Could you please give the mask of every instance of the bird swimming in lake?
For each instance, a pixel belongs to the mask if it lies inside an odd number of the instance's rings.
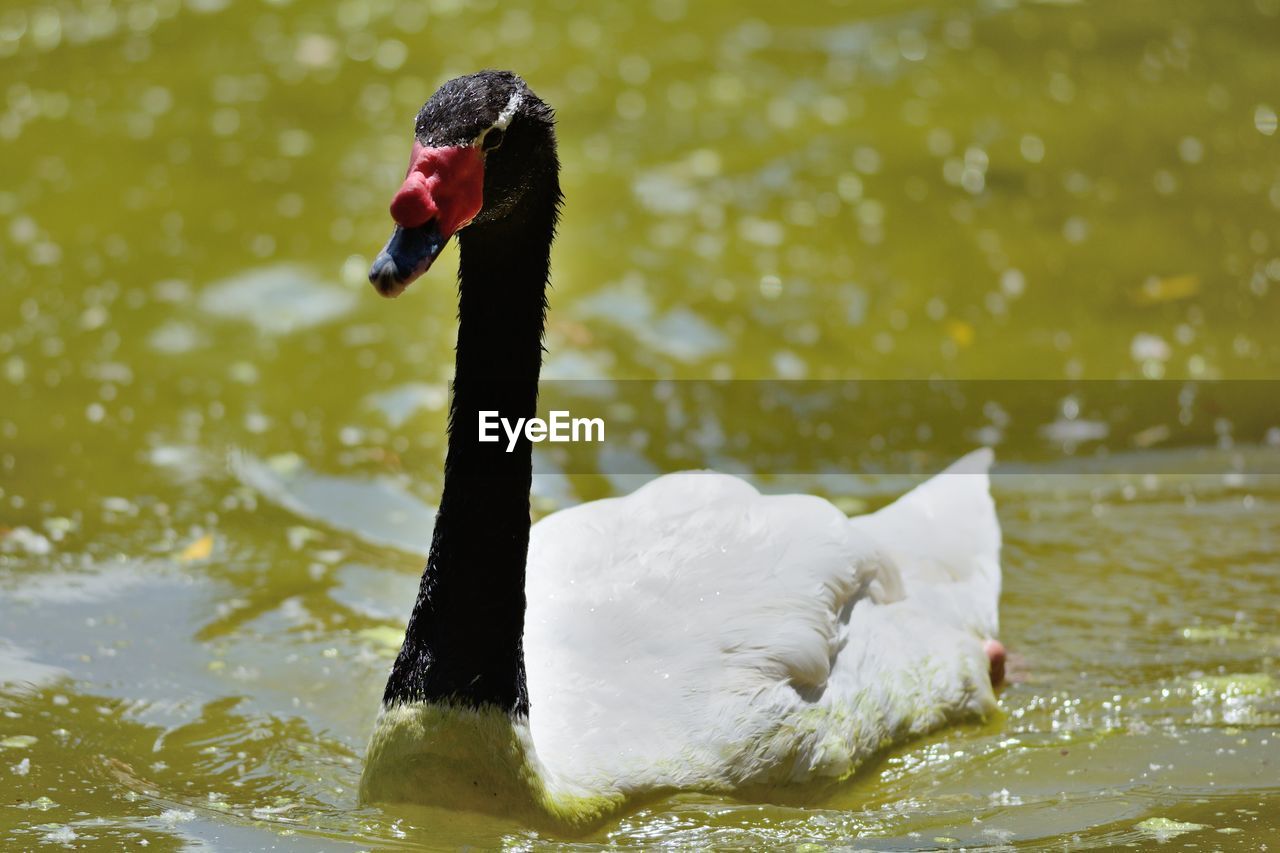
[[[880,511],[851,519],[822,497],[762,494],[740,478],[706,471],[662,475],[629,495],[576,505],[530,524],[531,443],[482,443],[473,428],[484,410],[512,420],[535,417],[552,243],[561,200],[553,111],[513,73],[486,70],[445,83],[418,112],[409,171],[390,207],[396,229],[369,271],[372,284],[385,296],[397,296],[427,269],[453,235],[459,242],[459,326],[443,491],[425,571],[368,750],[360,791],[364,802],[412,802],[483,811],[567,827],[589,826],[644,798],[679,790],[764,795],[775,788],[843,780],[879,750],[939,726],[991,714],[1005,656],[997,635],[1001,534],[988,484],[989,450],[976,451]]]

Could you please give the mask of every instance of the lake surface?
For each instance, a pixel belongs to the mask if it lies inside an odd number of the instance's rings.
[[[550,2],[199,0],[9,0],[0,11],[0,843],[6,847],[289,849],[556,845],[559,839],[485,817],[355,803],[363,749],[420,570],[439,490],[455,323],[454,248],[399,301],[379,300],[363,277],[391,228],[386,206],[403,173],[415,111],[443,79],[484,67],[514,68],[557,110],[567,204],[556,248],[544,400],[609,420],[606,446],[536,452],[535,512],[627,491],[659,472],[714,464],[769,489],[817,491],[851,512],[874,509],[966,449],[992,443],[1000,459],[993,485],[1005,534],[1002,638],[1015,656],[997,717],[900,746],[821,799],[767,805],[692,794],[661,800],[573,842],[581,849],[654,845],[880,849],[1122,846],[1236,850],[1280,846],[1280,303],[1280,3],[866,2],[834,3]]]

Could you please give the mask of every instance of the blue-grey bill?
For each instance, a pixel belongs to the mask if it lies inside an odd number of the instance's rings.
[[[428,270],[447,242],[447,238],[441,235],[438,224],[434,220],[416,228],[405,228],[397,225],[390,239],[371,265],[369,279],[380,294],[387,297],[396,297],[411,283]]]

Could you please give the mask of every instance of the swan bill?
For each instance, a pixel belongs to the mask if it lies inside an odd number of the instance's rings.
[[[381,295],[389,298],[398,296],[415,280],[426,272],[443,249],[448,238],[442,234],[436,221],[432,220],[421,226],[408,228],[397,225],[387,243],[372,263],[369,275],[370,281]]]

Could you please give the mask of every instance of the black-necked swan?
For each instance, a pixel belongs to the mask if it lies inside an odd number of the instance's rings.
[[[1003,659],[997,632],[1000,531],[988,485],[989,450],[976,451],[879,512],[850,519],[825,499],[803,495],[763,495],[742,479],[709,471],[660,476],[630,495],[565,508],[530,526],[531,443],[478,442],[478,412],[497,411],[510,420],[535,417],[551,249],[561,198],[553,112],[513,73],[485,71],[445,83],[419,111],[409,171],[390,208],[397,227],[369,275],[381,294],[395,296],[426,270],[454,233],[460,245],[459,326],[443,491],[427,564],[370,744],[361,785],[362,801],[429,803],[573,825],[591,824],[637,798],[669,791],[742,792],[847,777],[869,756],[894,743],[950,722],[991,713]]]

